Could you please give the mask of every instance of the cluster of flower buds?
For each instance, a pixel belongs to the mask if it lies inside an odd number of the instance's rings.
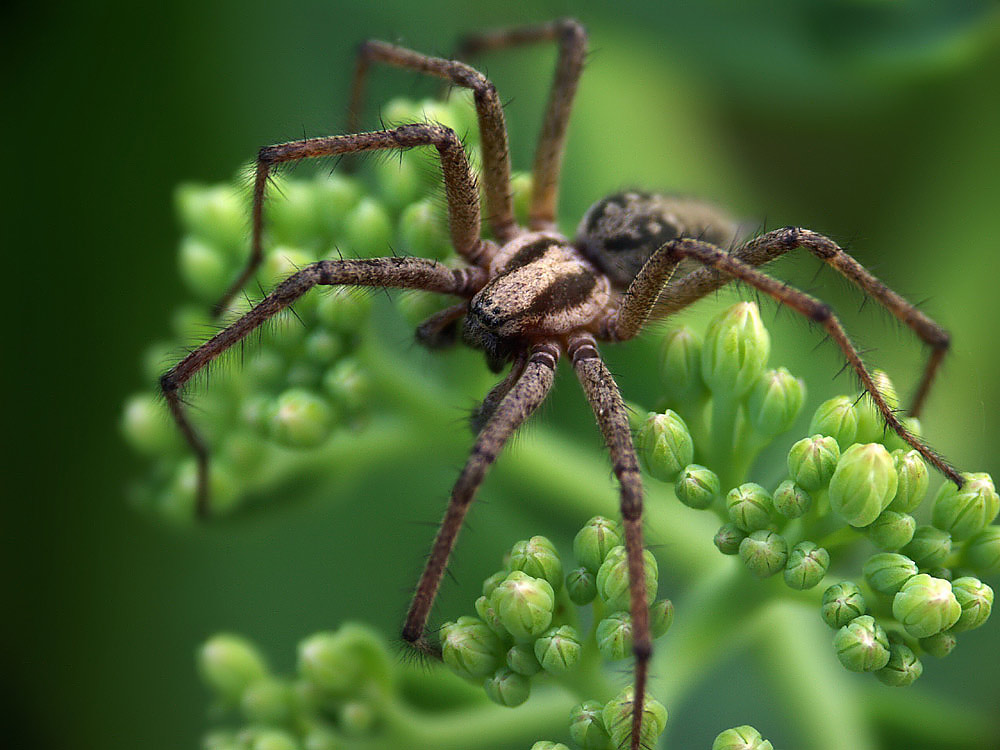
[[[823,620],[838,630],[834,645],[841,662],[849,670],[874,672],[887,685],[909,685],[921,674],[920,654],[944,655],[955,645],[955,633],[981,626],[990,615],[994,591],[979,578],[1000,572],[1000,526],[990,525],[1000,512],[1000,499],[988,474],[965,474],[962,489],[945,480],[937,492],[926,524],[919,525],[914,515],[929,491],[930,475],[922,457],[893,432],[886,430],[869,398],[841,396],[824,402],[814,413],[806,437],[794,443],[787,454],[787,476],[771,491],[748,478],[749,469],[762,447],[794,423],[803,405],[804,386],[783,368],[765,372],[770,340],[752,303],[738,303],[711,322],[703,344],[695,333],[684,327],[667,335],[662,362],[668,410],[649,414],[636,436],[639,453],[649,474],[673,485],[678,500],[692,508],[716,512],[724,522],[713,540],[722,554],[738,555],[750,573],[763,579],[780,573],[789,588],[803,591],[827,582],[822,605]],[[882,395],[893,408],[899,403],[890,379],[879,371],[875,380]],[[846,569],[857,557],[849,547],[871,550],[860,576]],[[917,435],[921,425],[909,418],[906,426]]]
[[[505,556],[503,568],[485,580],[482,595],[475,602],[476,617],[466,616],[445,624],[440,630],[443,660],[459,676],[482,682],[490,699],[504,706],[518,706],[528,698],[533,680],[545,675],[558,681],[597,654],[611,662],[631,657],[632,639],[627,561],[621,524],[600,516],[592,518],[575,536],[573,550],[576,567],[566,571],[554,545],[541,535],[516,543]],[[631,728],[631,695],[624,693],[605,705],[589,701],[576,708],[571,719],[571,735],[580,747],[596,749],[620,747]],[[650,628],[654,638],[664,635],[674,618],[670,600],[656,600],[658,567],[652,554],[645,550],[645,588],[650,607]],[[648,696],[645,710],[649,718],[643,725],[644,746],[650,746],[664,729],[666,709]],[[584,633],[577,607],[592,606],[591,627]],[[625,710],[630,720],[623,722],[617,715]]]

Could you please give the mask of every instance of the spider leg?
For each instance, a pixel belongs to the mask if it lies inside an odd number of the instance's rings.
[[[348,119],[348,130],[353,131],[357,129],[368,70],[372,62],[379,62],[437,77],[473,91],[482,147],[483,168],[482,172],[485,189],[488,220],[494,236],[503,243],[520,232],[514,216],[510,182],[511,166],[507,131],[501,103],[494,84],[476,69],[464,63],[426,55],[381,41],[371,40],[360,45],[353,82]]]
[[[555,74],[537,147],[533,169],[533,188],[529,227],[533,230],[555,230],[559,178],[563,155],[567,128],[573,101],[587,52],[587,32],[576,19],[560,19],[546,23],[495,30],[468,36],[461,40],[457,57],[464,59],[479,53],[525,44],[558,40],[559,48]]]
[[[601,326],[601,337],[619,341],[635,336],[658,303],[659,291],[682,258],[691,258],[728,277],[738,279],[756,288],[822,326],[840,348],[878,410],[886,426],[894,431],[941,473],[961,488],[964,481],[957,471],[904,426],[882,396],[857,351],[830,306],[805,293],[767,275],[735,255],[731,255],[711,244],[694,239],[682,238],[665,244],[656,250],[637,275],[624,296],[618,309],[611,313]]]
[[[948,332],[916,307],[883,283],[829,238],[806,229],[789,227],[769,232],[747,242],[733,251],[733,256],[752,266],[761,266],[796,248],[805,249],[826,263],[881,304],[932,348],[910,411],[911,415],[918,416],[923,407],[936,374],[949,348],[950,340]],[[665,287],[656,305],[655,315],[669,315],[714,291],[731,281],[732,277],[714,268],[702,268],[674,281]]]
[[[468,312],[468,304],[464,302],[446,308],[430,316],[419,325],[415,332],[416,341],[423,346],[432,350],[448,348],[454,345],[457,340],[457,322]]]
[[[527,354],[522,353],[516,357],[507,376],[498,383],[486,396],[474,412],[470,416],[470,427],[475,434],[479,433],[487,422],[492,416],[503,399],[514,385],[520,378],[524,370],[527,360]]]
[[[424,635],[427,621],[449,558],[469,507],[489,468],[496,459],[504,443],[543,401],[552,385],[556,363],[561,353],[557,345],[550,343],[541,343],[533,347],[527,357],[523,372],[507,393],[476,438],[472,451],[452,491],[450,501],[414,595],[402,629],[402,639],[424,653],[439,655],[438,650],[427,641]]]
[[[640,729],[648,675],[648,664],[652,651],[648,609],[644,581],[642,514],[643,488],[626,409],[615,380],[598,353],[594,339],[588,333],[576,337],[569,342],[568,353],[576,373],[594,413],[610,454],[614,472],[620,484],[620,504],[624,527],[630,586],[630,611],[632,620],[633,650],[636,661],[631,740],[631,750],[638,750],[641,736]]]
[[[480,210],[477,184],[460,141],[453,131],[443,126],[428,124],[415,124],[384,131],[314,138],[263,147],[257,156],[253,192],[251,253],[244,270],[219,301],[215,309],[220,313],[244,286],[262,261],[263,207],[267,183],[275,165],[312,158],[378,150],[407,149],[419,146],[434,146],[438,151],[446,190],[451,240],[456,251],[471,263],[480,262],[492,254],[492,247],[480,240]]]
[[[196,456],[198,465],[196,507],[198,516],[205,519],[209,514],[208,449],[187,417],[180,394],[181,389],[187,381],[216,358],[272,317],[282,311],[316,285],[350,285],[415,289],[471,297],[486,282],[486,272],[478,268],[451,269],[434,261],[419,258],[393,257],[387,258],[319,261],[293,274],[277,286],[274,291],[245,314],[191,352],[161,377],[160,386],[169,408],[182,433]]]

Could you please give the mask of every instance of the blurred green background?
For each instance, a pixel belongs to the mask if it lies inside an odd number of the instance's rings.
[[[592,52],[571,126],[560,211],[568,232],[591,201],[624,185],[671,189],[711,197],[769,225],[802,224],[845,241],[860,260],[953,332],[954,347],[923,420],[934,445],[964,469],[998,473],[1000,374],[996,329],[997,206],[1000,201],[1000,36],[995,2],[839,2],[740,4],[552,2],[515,12],[503,3],[420,2],[173,2],[160,6],[96,0],[86,4],[10,3],[0,14],[3,89],[4,247],[10,265],[6,345],[7,499],[3,504],[5,596],[3,670],[11,747],[192,748],[205,725],[206,697],[193,672],[193,648],[219,628],[256,638],[281,669],[292,665],[294,643],[308,633],[357,618],[394,635],[427,546],[462,455],[415,455],[406,465],[301,492],[301,501],[190,532],[167,528],[127,507],[124,488],[145,467],[122,443],[117,428],[122,400],[141,385],[138,360],[145,346],[165,333],[169,312],[181,297],[171,192],[180,181],[224,181],[263,144],[340,130],[355,43],[372,36],[445,55],[460,32],[574,14],[590,28]],[[521,496],[501,462],[485,487],[452,566],[459,582],[445,589],[438,615],[454,617],[511,541],[541,531],[564,543],[578,522],[550,529],[543,498]],[[736,659],[672,712],[669,735],[702,748],[725,726],[752,722],[778,746],[797,747],[801,740],[754,677],[752,661]],[[923,353],[911,335],[871,305],[859,313],[860,296],[808,257],[780,264],[779,273],[818,292],[843,311],[846,326],[906,394],[916,384]],[[1000,626],[971,633],[949,660],[931,661],[915,691],[987,710],[1000,706]],[[528,169],[554,57],[551,48],[489,57],[484,64],[506,101],[515,166]],[[772,357],[811,384],[807,412],[829,395],[854,389],[848,379],[831,380],[841,361],[808,327],[771,307],[764,309],[776,341]],[[543,421],[571,433],[601,461],[607,460],[578,389],[563,377]],[[627,397],[652,404],[656,388],[647,374],[654,340],[608,354]],[[430,95],[434,85],[399,72],[379,71],[371,88],[374,103],[395,95]],[[468,391],[441,405],[457,425],[476,393]],[[392,330],[385,340],[407,357],[409,335]],[[457,355],[455,364],[481,368],[476,357]],[[609,478],[608,513],[616,502]]]

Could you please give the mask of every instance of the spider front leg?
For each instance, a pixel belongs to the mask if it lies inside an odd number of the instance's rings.
[[[544,400],[552,385],[556,365],[561,353],[557,345],[543,342],[533,347],[528,354],[522,371],[478,434],[470,455],[452,491],[450,501],[414,595],[402,631],[402,639],[420,651],[435,656],[440,656],[439,649],[425,638],[426,624],[450,555],[470,505],[489,468],[493,464],[507,440]]]
[[[882,282],[832,240],[815,232],[797,227],[787,227],[766,233],[745,243],[731,252],[734,257],[752,266],[761,266],[797,248],[805,249],[823,261],[886,308],[932,349],[910,410],[911,416],[918,416],[923,407],[936,374],[950,345],[949,333],[920,310]],[[679,310],[731,281],[733,277],[715,268],[702,268],[670,283],[664,288],[656,304],[656,314],[668,315]]]
[[[594,339],[589,335],[580,335],[569,342],[568,354],[604,437],[620,487],[620,508],[623,521],[629,580],[633,649],[636,661],[631,736],[631,750],[639,750],[641,724],[648,676],[648,665],[652,651],[648,603],[646,599],[642,520],[643,488],[626,409],[615,380],[598,353]]]

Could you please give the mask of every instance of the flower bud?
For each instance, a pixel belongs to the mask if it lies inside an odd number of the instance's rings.
[[[884,421],[870,394],[864,392],[857,404],[858,418],[858,429],[855,441],[862,444],[881,441],[886,432]],[[899,400],[896,390],[886,373],[880,370],[876,370],[871,374],[877,390],[887,404],[890,410],[896,411],[899,406]]]
[[[909,579],[894,597],[892,607],[893,614],[911,636],[918,638],[925,638],[951,628],[958,620],[962,613],[962,609],[952,590],[951,582],[941,579],[937,579],[925,574],[919,574]]]
[[[290,447],[307,448],[317,446],[329,436],[333,423],[334,415],[326,400],[306,389],[291,389],[279,395],[269,420],[271,436],[280,444]]]
[[[602,718],[615,747],[628,747],[632,736],[632,717],[635,700],[633,687],[629,686],[606,704],[602,712]],[[647,693],[642,708],[640,723],[640,747],[654,747],[665,728],[668,716],[665,707]]]
[[[693,442],[686,425],[679,415],[669,409],[662,414],[649,413],[637,436],[637,446],[638,452],[648,473],[655,478],[665,482],[674,482],[681,470],[692,462],[694,450]]]
[[[870,557],[863,566],[863,572],[866,580],[873,589],[888,594],[894,594],[900,590],[904,583],[917,574],[918,570],[916,563],[904,555],[896,553],[880,553]]]
[[[483,621],[473,617],[463,616],[453,623],[447,623],[441,628],[442,646],[442,659],[456,674],[469,678],[483,677],[494,672],[504,660],[504,648],[496,633]]]
[[[580,606],[584,606],[592,602],[596,596],[597,592],[596,583],[596,576],[584,567],[580,567],[571,571],[566,577],[566,581],[567,591],[572,602]]]
[[[207,243],[225,251],[232,256],[244,248],[247,237],[247,218],[248,207],[238,189],[231,185],[221,185],[209,187],[188,184],[179,186],[175,193],[175,203],[181,224],[184,229]]]
[[[515,171],[511,173],[510,188],[513,201],[515,216],[522,225],[528,224],[530,220],[530,206],[533,189],[533,182],[531,173]]]
[[[362,187],[356,179],[341,172],[331,174],[321,171],[313,186],[315,204],[319,222],[326,236],[338,240],[345,220],[362,196]]]
[[[554,592],[550,584],[545,580],[532,577],[521,571],[514,571],[496,588],[491,598],[503,625],[515,638],[535,638],[550,627],[554,607]]]
[[[510,571],[505,569],[496,572],[483,581],[482,594],[485,597],[490,597],[498,585],[504,580],[505,580]]]
[[[401,243],[406,253],[414,256],[442,260],[451,254],[450,242],[437,209],[432,199],[426,198],[412,203],[401,212],[398,224]]]
[[[746,483],[729,491],[726,498],[726,507],[729,518],[737,527],[746,532],[750,532],[765,528],[770,524],[773,501],[767,490],[755,483]]]
[[[670,599],[664,599],[653,603],[649,610],[649,621],[651,634],[654,639],[659,638],[665,634],[669,629],[674,619],[674,607]]]
[[[787,464],[790,477],[800,486],[810,493],[826,487],[834,473],[840,456],[838,444],[834,438],[814,435],[803,439],[793,445],[788,455]]]
[[[824,621],[832,628],[841,628],[867,611],[866,603],[859,587],[851,581],[843,581],[827,588],[824,592],[822,600],[821,614]]]
[[[763,739],[759,732],[751,726],[745,725],[723,731],[715,739],[712,746],[712,750],[774,750],[771,742]]]
[[[756,303],[742,301],[724,311],[709,323],[701,355],[702,374],[705,384],[716,394],[726,394],[727,399],[741,399],[747,395],[763,374],[770,351],[770,336],[761,321]]]
[[[484,681],[484,688],[489,698],[499,705],[510,707],[515,707],[524,703],[530,695],[530,680],[523,675],[517,673],[506,667],[502,667],[493,675]]]
[[[570,735],[575,744],[586,750],[608,750],[612,747],[610,738],[604,724],[602,714],[603,706],[595,701],[586,701],[573,708],[570,713]]]
[[[937,658],[943,658],[950,654],[956,645],[957,641],[954,635],[950,632],[943,632],[918,640],[922,649],[927,653]]]
[[[322,225],[317,209],[315,192],[312,188],[315,183],[301,180],[287,178],[279,175],[275,178],[277,183],[276,188],[268,193],[267,222],[268,231],[277,243],[302,247],[315,246],[322,231]]]
[[[990,616],[994,597],[994,593],[992,588],[975,577],[962,577],[952,582],[952,590],[962,610],[961,614],[957,622],[952,627],[950,631],[956,633],[977,628],[985,623]]]
[[[780,571],[785,567],[788,557],[788,548],[787,541],[777,533],[766,529],[752,532],[740,543],[740,556],[747,568],[757,577],[766,578]]]
[[[687,506],[696,509],[708,509],[720,495],[721,486],[719,477],[706,467],[695,464],[690,464],[683,469],[675,483],[675,493],[678,499]]]
[[[730,522],[723,525],[716,533],[713,542],[720,552],[726,555],[735,555],[739,553],[740,544],[746,536],[745,532],[741,531],[734,523]]]
[[[271,290],[295,273],[314,261],[313,255],[295,246],[283,245],[278,245],[266,253],[259,270],[260,284],[266,290]],[[301,309],[301,304],[296,302],[296,310]],[[303,329],[299,326],[299,331],[304,333]],[[288,330],[295,331],[289,325]],[[279,345],[285,344],[283,340]]]
[[[686,404],[695,402],[705,389],[701,376],[700,364],[702,348],[701,338],[692,330],[684,325],[670,331],[664,338],[659,360],[660,366],[661,381],[668,404]]]
[[[993,525],[985,528],[967,543],[964,552],[965,562],[981,575],[987,575],[1000,572],[1000,526]]]
[[[925,525],[916,528],[910,542],[902,548],[903,553],[913,559],[920,567],[925,568],[937,567],[943,565],[951,551],[951,537],[949,533],[933,526]]]
[[[546,580],[552,587],[554,591],[559,591],[562,585],[562,565],[554,545],[545,536],[534,536],[530,540],[517,542],[510,551],[507,569],[511,571],[520,570],[533,577]]]
[[[892,458],[886,449],[880,443],[854,444],[842,454],[830,482],[829,495],[831,509],[851,526],[860,527],[870,525],[891,502],[896,493],[898,481]]]
[[[272,729],[263,729],[254,734],[250,743],[242,746],[248,748],[248,750],[299,750],[299,746],[295,739],[288,733],[284,731]]]
[[[531,750],[569,750],[569,748],[564,744],[552,741],[540,741],[532,744]]]
[[[127,401],[122,415],[121,426],[122,431],[132,448],[148,456],[161,456],[174,450],[180,445],[180,432],[173,423],[164,401],[149,394],[135,394]]]
[[[832,437],[836,440],[841,451],[845,450],[856,441],[858,425],[858,415],[854,400],[846,396],[839,396],[822,403],[814,414],[808,430],[808,435],[819,434]]]
[[[347,735],[353,737],[363,737],[371,734],[378,718],[375,708],[370,702],[359,700],[353,700],[343,703],[340,707],[338,713],[338,727]]]
[[[616,522],[601,516],[595,516],[575,536],[573,546],[574,555],[578,563],[592,573],[596,575],[610,550],[622,544],[623,538],[620,527]]]
[[[346,338],[355,337],[370,317],[372,305],[371,297],[346,291],[341,289],[323,295],[317,303],[316,316],[320,323],[332,332],[340,334]]]
[[[196,237],[188,236],[182,240],[179,254],[180,274],[186,286],[198,297],[205,300],[214,299],[224,291],[230,282],[230,272],[226,254]]]
[[[598,594],[611,610],[626,609],[630,606],[630,596],[627,554],[625,546],[619,546],[612,549],[598,571],[596,581]],[[658,584],[658,567],[655,558],[650,551],[643,549],[643,556],[646,602],[654,601]]]
[[[965,482],[960,490],[951,482],[943,483],[935,500],[932,517],[932,524],[942,530],[950,532],[953,539],[960,541],[970,538],[990,524],[1000,511],[1000,500],[991,477],[985,473],[966,473],[962,475]]]
[[[604,658],[610,661],[615,661],[627,658],[631,655],[632,647],[632,623],[630,613],[622,611],[614,613],[599,622],[595,633],[598,649]]]
[[[394,229],[390,218],[386,210],[379,201],[374,198],[366,196],[361,198],[357,204],[345,217],[343,228],[343,238],[344,246],[349,253],[365,257],[374,257],[386,254],[393,240]]]
[[[382,638],[364,626],[345,624],[335,632],[319,632],[300,642],[298,649],[298,672],[303,679],[326,695],[339,698],[372,693],[372,687],[387,691],[392,679],[392,665]]]
[[[290,685],[282,680],[267,677],[251,684],[244,690],[240,702],[241,711],[248,722],[252,724],[275,725],[282,725],[288,723],[292,715],[294,703],[294,694]]]
[[[532,645],[525,643],[513,645],[506,653],[506,664],[513,671],[526,677],[530,677],[542,670],[542,667],[535,655],[534,648]]]
[[[804,590],[812,588],[819,584],[825,576],[830,564],[830,556],[827,550],[810,541],[802,541],[795,545],[788,557],[784,571],[784,578],[786,585],[797,590]]]
[[[809,493],[790,479],[782,482],[775,491],[773,498],[773,505],[776,511],[787,518],[797,518],[805,514],[812,505],[812,498]]]
[[[390,207],[397,210],[417,200],[423,192],[423,175],[425,154],[412,151],[398,153],[394,158],[377,159],[372,166],[374,174],[378,196]],[[404,248],[407,254],[423,255],[408,243]],[[402,215],[400,219],[401,229],[405,226]]]
[[[881,441],[891,452],[898,450],[902,450],[907,453],[913,448],[900,436],[893,430],[886,430],[883,435]],[[915,417],[904,417],[899,420],[909,433],[917,438],[922,436],[922,426],[919,419]]]
[[[480,619],[502,640],[510,640],[510,634],[501,621],[493,600],[492,596],[481,596],[476,601],[474,607]]]
[[[864,527],[863,531],[876,547],[883,550],[892,551],[900,549],[912,539],[916,526],[915,519],[911,516],[896,512],[892,510],[884,510],[873,523],[868,526]]]
[[[320,365],[328,365],[337,360],[343,352],[344,346],[340,338],[335,334],[323,328],[319,328],[306,336],[304,351],[306,357],[310,362]]]
[[[552,628],[535,641],[534,648],[534,656],[547,672],[557,674],[568,671],[577,665],[582,653],[582,643],[579,633],[571,626],[566,625]]]
[[[322,379],[322,387],[336,405],[342,410],[352,414],[362,411],[368,401],[371,384],[367,373],[360,363],[354,358],[347,358],[338,362],[328,369]]]
[[[924,499],[928,488],[929,478],[927,466],[920,454],[915,450],[898,450],[891,453],[897,474],[898,480],[896,493],[889,507],[893,511],[901,513],[908,513],[916,509]]]
[[[921,676],[924,667],[912,650],[903,643],[892,642],[889,648],[890,656],[886,666],[876,672],[876,677],[884,684],[895,687],[902,687],[909,686]]]
[[[856,618],[838,630],[834,640],[834,645],[838,658],[844,667],[851,671],[860,672],[869,672],[878,670],[886,666],[890,657],[888,638],[884,630],[871,616],[864,615]]]
[[[752,426],[761,435],[773,437],[790,429],[801,411],[805,395],[805,384],[801,379],[795,378],[786,368],[782,367],[776,370],[767,371],[751,390],[747,404],[747,415]]]
[[[237,635],[219,634],[208,640],[200,649],[197,656],[198,670],[203,681],[228,703],[237,703],[248,687],[267,677],[268,669],[262,657],[253,644]]]

